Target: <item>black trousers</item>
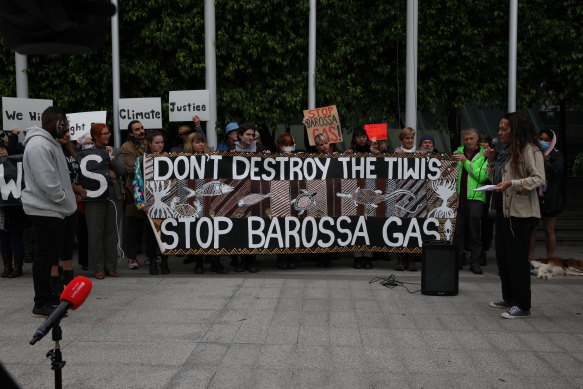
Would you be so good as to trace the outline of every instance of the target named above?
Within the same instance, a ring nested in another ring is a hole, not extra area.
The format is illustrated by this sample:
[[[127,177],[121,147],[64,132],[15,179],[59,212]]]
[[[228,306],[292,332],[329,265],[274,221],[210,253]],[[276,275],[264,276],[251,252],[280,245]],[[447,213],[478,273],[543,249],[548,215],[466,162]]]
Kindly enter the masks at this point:
[[[78,242],[78,261],[79,265],[87,267],[88,265],[88,235],[86,221],[85,217],[85,213],[79,212],[75,215],[77,215],[77,229],[76,233]]]
[[[151,259],[156,258],[156,246],[157,244],[153,233],[148,236],[148,230],[151,231],[150,221],[145,217],[140,218],[127,216],[125,219],[126,222],[125,227],[125,244],[126,248],[125,252],[127,259],[136,259],[140,250],[142,239],[142,237],[145,237],[146,258]]]
[[[54,217],[34,216],[29,216],[32,226],[32,230],[34,242],[33,282],[35,294],[34,299],[35,305],[38,309],[49,303],[49,300],[52,293],[50,286],[50,277],[52,264],[58,261],[61,255],[61,247],[64,240],[64,231],[65,223],[64,219]]]
[[[502,296],[505,301],[517,306],[523,310],[531,310],[530,268],[528,258],[530,246],[530,238],[538,220],[535,218],[520,218],[514,217],[508,218],[496,216],[496,256],[501,282]]]
[[[471,253],[470,264],[479,264],[482,250],[481,231],[481,221],[483,213],[484,203],[478,200],[466,200],[459,200],[456,223],[455,240],[457,254],[459,258],[463,252],[465,247],[468,247]]]

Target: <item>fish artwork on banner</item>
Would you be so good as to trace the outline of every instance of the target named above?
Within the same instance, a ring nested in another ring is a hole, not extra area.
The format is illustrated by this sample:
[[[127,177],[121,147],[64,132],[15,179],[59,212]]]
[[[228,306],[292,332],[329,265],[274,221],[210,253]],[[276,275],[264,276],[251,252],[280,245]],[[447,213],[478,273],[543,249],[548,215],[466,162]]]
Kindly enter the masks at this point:
[[[457,177],[457,162],[448,154],[414,155],[385,155],[321,156],[306,154],[296,156],[225,153],[199,154],[161,154],[145,155],[144,166],[145,197],[150,221],[161,250],[167,254],[280,254],[363,251],[420,253],[423,241],[432,240],[452,241],[457,209],[456,181]]]

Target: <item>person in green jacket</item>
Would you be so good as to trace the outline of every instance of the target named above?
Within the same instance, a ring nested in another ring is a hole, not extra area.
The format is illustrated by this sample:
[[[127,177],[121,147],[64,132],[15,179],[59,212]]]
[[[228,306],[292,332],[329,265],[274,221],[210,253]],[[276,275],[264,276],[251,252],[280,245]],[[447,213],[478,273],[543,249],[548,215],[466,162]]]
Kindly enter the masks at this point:
[[[482,251],[481,234],[481,220],[486,199],[485,192],[473,190],[485,185],[488,178],[487,165],[483,147],[479,143],[479,133],[474,127],[462,130],[461,135],[464,145],[459,147],[454,153],[454,159],[458,161],[458,172],[457,193],[459,198],[456,223],[455,238],[458,266],[462,269],[465,246],[469,248],[471,253],[470,262],[470,269],[475,275],[484,273],[480,266],[480,256]]]

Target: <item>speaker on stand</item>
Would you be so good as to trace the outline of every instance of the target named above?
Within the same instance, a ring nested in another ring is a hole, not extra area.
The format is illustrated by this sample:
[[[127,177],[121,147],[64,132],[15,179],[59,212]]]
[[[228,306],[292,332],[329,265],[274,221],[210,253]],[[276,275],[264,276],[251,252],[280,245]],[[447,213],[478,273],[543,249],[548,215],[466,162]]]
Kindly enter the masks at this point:
[[[430,295],[453,296],[458,294],[459,288],[459,277],[458,266],[456,262],[456,251],[455,246],[446,241],[429,241],[423,243],[422,254],[422,272],[421,293],[425,295]]]

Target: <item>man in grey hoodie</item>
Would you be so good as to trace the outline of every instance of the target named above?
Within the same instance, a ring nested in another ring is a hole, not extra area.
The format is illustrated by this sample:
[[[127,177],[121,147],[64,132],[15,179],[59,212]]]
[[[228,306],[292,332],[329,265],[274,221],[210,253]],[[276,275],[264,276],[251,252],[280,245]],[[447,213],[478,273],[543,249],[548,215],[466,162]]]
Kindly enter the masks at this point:
[[[74,213],[76,209],[76,200],[73,192],[66,160],[61,147],[56,139],[61,138],[68,130],[68,122],[64,111],[55,107],[49,107],[43,113],[41,119],[43,128],[36,126],[29,128],[24,143],[25,149],[23,159],[23,172],[25,184],[21,199],[24,211],[29,217],[31,223],[34,243],[33,279],[35,295],[34,300],[33,317],[48,317],[54,309],[50,306],[59,302],[52,301],[50,283],[51,265],[58,263],[60,253],[64,240],[64,218]]]

